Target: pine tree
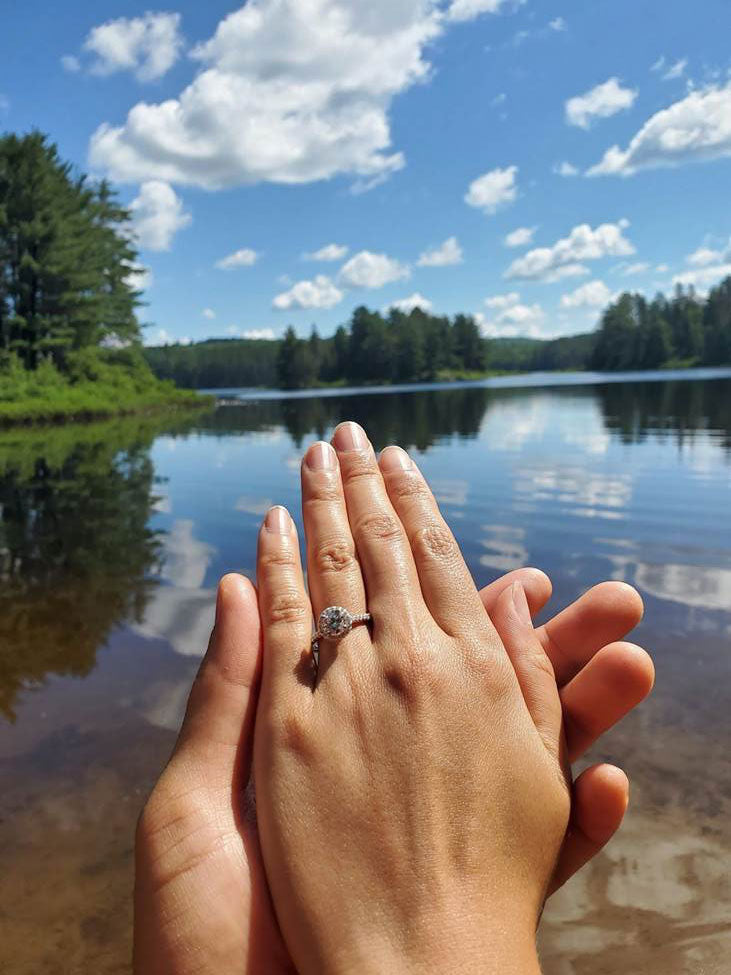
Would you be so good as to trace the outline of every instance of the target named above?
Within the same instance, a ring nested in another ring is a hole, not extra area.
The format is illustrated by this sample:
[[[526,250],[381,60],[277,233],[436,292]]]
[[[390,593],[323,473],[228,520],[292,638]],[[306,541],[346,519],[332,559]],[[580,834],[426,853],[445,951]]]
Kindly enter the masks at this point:
[[[8,135],[0,138],[0,348],[18,353],[26,368],[34,369],[42,358],[49,355],[63,368],[67,351],[99,344],[110,337],[126,342],[139,340],[139,327],[134,313],[139,298],[128,280],[137,256],[129,235],[129,213],[118,205],[108,184],[92,185],[83,177],[73,176],[71,165],[60,160],[56,147],[37,131],[22,137]]]

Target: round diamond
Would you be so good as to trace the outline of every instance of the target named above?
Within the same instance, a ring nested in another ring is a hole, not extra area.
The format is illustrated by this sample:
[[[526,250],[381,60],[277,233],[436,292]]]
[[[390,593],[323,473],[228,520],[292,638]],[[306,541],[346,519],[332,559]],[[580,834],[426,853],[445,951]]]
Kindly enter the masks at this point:
[[[320,615],[318,629],[321,635],[325,637],[335,638],[342,637],[350,631],[353,622],[351,614],[345,609],[337,606],[326,608]]]

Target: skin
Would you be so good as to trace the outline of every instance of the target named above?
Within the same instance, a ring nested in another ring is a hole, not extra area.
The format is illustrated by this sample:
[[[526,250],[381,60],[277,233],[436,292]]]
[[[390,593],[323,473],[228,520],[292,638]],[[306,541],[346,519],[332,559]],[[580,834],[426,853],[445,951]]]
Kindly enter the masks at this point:
[[[273,912],[253,814],[242,796],[252,768],[254,718],[259,697],[261,658],[260,620],[255,589],[247,579],[232,574],[220,581],[215,630],[191,694],[186,717],[174,754],[151,795],[140,820],[136,844],[137,872],[135,896],[135,971],[139,974],[180,975],[229,972],[276,973],[294,970]],[[654,679],[651,661],[642,649],[621,640],[641,619],[642,605],[637,592],[621,583],[606,583],[596,587],[534,632],[536,644],[552,664],[564,717],[566,757],[573,761],[647,695]],[[575,782],[570,825],[547,885],[549,892],[562,884],[606,843],[619,826],[627,804],[628,786],[626,776],[613,766],[599,765],[586,770]],[[480,593],[483,608],[495,615],[517,581],[525,592],[531,614],[538,613],[550,597],[550,581],[536,569],[521,569],[507,575]],[[303,467],[303,485],[311,475],[308,462]],[[320,451],[324,446],[314,445],[307,458]]]

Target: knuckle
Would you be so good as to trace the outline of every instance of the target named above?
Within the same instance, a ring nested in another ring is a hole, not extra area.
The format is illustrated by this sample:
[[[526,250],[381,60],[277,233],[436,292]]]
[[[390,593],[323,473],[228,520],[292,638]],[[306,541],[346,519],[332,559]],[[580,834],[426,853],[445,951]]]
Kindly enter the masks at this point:
[[[314,546],[312,559],[314,569],[324,574],[333,573],[338,573],[352,569],[355,563],[355,555],[351,545],[343,541],[327,541]]]
[[[275,736],[278,748],[289,755],[302,760],[309,760],[313,754],[313,743],[312,726],[306,715],[296,711],[290,710],[281,717]]]
[[[377,513],[368,515],[357,524],[357,534],[359,538],[366,540],[394,540],[402,537],[403,531],[401,524],[394,516],[386,513]]]
[[[376,464],[375,459],[371,453],[367,452],[353,455],[341,459],[341,472],[343,480],[350,482],[355,481],[361,478],[369,478],[380,477],[380,470]]]
[[[295,567],[297,563],[295,552],[288,548],[276,548],[268,551],[261,552],[259,556],[259,563],[261,568],[268,569],[291,568]]]
[[[304,622],[309,616],[309,612],[300,593],[295,590],[284,590],[273,594],[267,604],[266,618],[269,625],[288,624],[292,625]]]
[[[432,523],[417,530],[412,539],[412,546],[415,556],[440,562],[450,563],[456,560],[458,553],[458,548],[455,540],[450,530],[445,526],[436,523]]]
[[[425,500],[429,497],[429,493],[421,477],[411,472],[403,471],[390,478],[389,483],[389,491],[397,500]]]
[[[303,503],[305,509],[311,508],[316,509],[324,505],[330,506],[342,502],[342,495],[340,487],[336,480],[335,483],[330,477],[327,481],[321,480],[314,481],[308,485],[307,492],[308,496]]]

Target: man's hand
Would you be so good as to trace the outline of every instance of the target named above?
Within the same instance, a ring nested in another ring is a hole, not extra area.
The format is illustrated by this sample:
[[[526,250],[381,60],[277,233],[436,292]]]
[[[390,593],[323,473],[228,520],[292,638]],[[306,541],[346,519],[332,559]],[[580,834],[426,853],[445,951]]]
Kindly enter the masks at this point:
[[[247,578],[229,574],[219,585],[215,629],[191,693],[186,716],[173,756],[148,801],[139,824],[136,849],[135,932],[135,975],[219,975],[223,971],[277,975],[294,971],[279,934],[262,865],[254,817],[243,795],[251,770],[253,731],[259,682],[261,637],[256,591]],[[579,756],[648,694],[655,675],[650,658],[641,648],[620,641],[641,619],[643,605],[635,589],[620,583],[605,583],[593,588],[536,632],[552,663],[560,690],[571,760]],[[604,764],[585,771],[576,782],[571,827],[551,885],[554,891],[601,849],[620,825],[627,803],[627,779],[620,770]],[[486,611],[494,607],[500,594],[517,579],[524,587],[532,614],[536,616],[551,596],[549,577],[535,569],[519,569],[489,585],[481,594]]]

